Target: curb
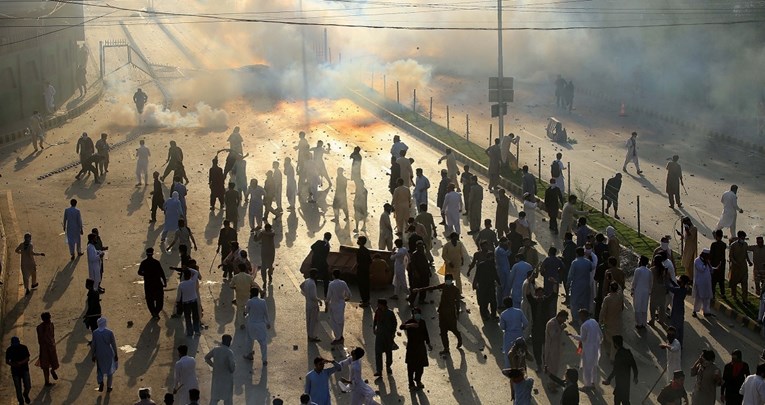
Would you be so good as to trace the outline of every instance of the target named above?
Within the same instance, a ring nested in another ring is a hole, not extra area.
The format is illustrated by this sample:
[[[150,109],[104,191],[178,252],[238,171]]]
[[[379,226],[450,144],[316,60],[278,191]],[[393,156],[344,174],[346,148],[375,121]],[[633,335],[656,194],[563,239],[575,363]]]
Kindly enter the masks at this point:
[[[762,330],[762,326],[760,325],[754,320],[740,313],[721,301],[719,300],[715,300],[712,305],[713,308],[718,311],[733,319],[744,327],[750,330],[755,332],[759,332]]]
[[[91,96],[80,104],[72,109],[67,111],[63,114],[52,117],[44,121],[43,128],[46,130],[61,126],[69,120],[77,117],[81,115],[96,103],[100,99],[103,94],[104,86],[103,82],[99,79],[91,87]],[[0,135],[0,145],[8,145],[17,142],[24,141],[28,141],[28,137],[25,133],[26,127],[12,132]]]

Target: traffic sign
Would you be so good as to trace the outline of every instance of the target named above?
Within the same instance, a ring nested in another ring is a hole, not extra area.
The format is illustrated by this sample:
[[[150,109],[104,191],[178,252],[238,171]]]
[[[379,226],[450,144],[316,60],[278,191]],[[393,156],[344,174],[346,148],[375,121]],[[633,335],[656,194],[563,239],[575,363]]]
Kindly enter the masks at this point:
[[[491,106],[491,116],[492,118],[499,117],[499,113],[500,107],[499,109],[500,104],[494,104],[492,105]],[[502,106],[502,116],[507,115],[507,103],[503,103]]]
[[[504,102],[514,102],[514,89],[506,89],[502,88],[502,97]],[[499,97],[499,90],[495,89],[489,89],[489,102],[500,102]]]
[[[508,89],[513,89],[513,84],[514,78],[512,77],[503,77],[502,84],[502,88],[503,90]],[[489,80],[489,89],[491,90],[500,88],[499,87],[499,78],[497,77],[490,77]]]

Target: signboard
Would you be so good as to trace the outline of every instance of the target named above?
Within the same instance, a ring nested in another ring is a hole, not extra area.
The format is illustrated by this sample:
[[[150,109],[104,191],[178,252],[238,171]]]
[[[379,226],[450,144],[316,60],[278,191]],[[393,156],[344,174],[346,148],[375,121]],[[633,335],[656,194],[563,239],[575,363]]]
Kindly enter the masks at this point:
[[[510,89],[506,89],[502,88],[502,94],[503,102],[514,102],[514,90]],[[500,102],[499,97],[499,90],[493,89],[489,89],[489,102],[496,102],[494,103]]]
[[[512,77],[503,77],[502,84],[503,91],[505,89],[513,89],[513,84],[514,78]],[[499,78],[497,77],[490,77],[489,80],[489,88],[490,90],[499,88]]]
[[[494,118],[499,117],[499,113],[500,107],[499,109],[500,104],[494,104],[492,105],[491,106],[491,117]],[[502,116],[507,115],[507,103],[503,103],[502,106]]]

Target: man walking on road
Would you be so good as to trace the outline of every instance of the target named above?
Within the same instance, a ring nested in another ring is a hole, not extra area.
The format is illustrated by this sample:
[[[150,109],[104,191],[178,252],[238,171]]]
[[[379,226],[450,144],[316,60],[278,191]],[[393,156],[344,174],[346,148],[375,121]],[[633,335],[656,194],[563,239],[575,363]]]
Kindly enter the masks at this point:
[[[591,318],[588,310],[583,308],[578,311],[582,325],[580,335],[572,335],[572,337],[580,342],[582,350],[582,364],[584,385],[582,389],[594,391],[597,377],[597,371],[600,354],[601,343],[603,338],[600,326],[597,321]]]
[[[637,132],[632,132],[631,136],[626,142],[626,147],[627,151],[622,171],[627,172],[627,163],[633,162],[637,170],[637,174],[640,175],[643,173],[639,166],[639,162],[637,152],[636,137],[637,139]]]
[[[679,158],[679,155],[674,155],[671,161],[667,163],[666,170],[667,170],[666,191],[668,195],[670,208],[674,208],[675,202],[680,208],[684,207],[680,201],[680,190],[681,184],[684,188],[682,169],[678,162]]]
[[[711,275],[712,269],[709,263],[709,249],[703,249],[699,257],[695,259],[694,264],[693,295],[694,299],[692,316],[695,318],[699,310],[703,310],[705,317],[712,317],[715,315],[710,312],[710,302],[713,295],[712,286],[712,280]]]
[[[323,239],[315,242],[311,247],[312,256],[311,263],[312,268],[317,270],[317,276],[322,280],[323,284],[324,297],[326,298],[329,284],[329,273],[328,256],[331,248],[329,242],[332,238],[332,234],[328,232],[324,232]]]
[[[86,132],[83,132],[80,139],[78,139],[76,146],[76,151],[79,155],[81,169],[75,178],[79,180],[80,176],[86,173],[87,169],[86,168],[87,163],[92,155],[95,153],[95,147],[93,142]]]
[[[248,348],[252,349],[255,341],[258,342],[261,354],[261,358],[263,366],[267,366],[268,360],[267,351],[268,335],[268,331],[271,327],[267,304],[265,300],[260,297],[260,290],[256,287],[250,288],[250,298],[244,307],[246,315],[246,326],[248,338]],[[250,351],[244,358],[251,361],[254,359],[254,351]]]
[[[223,401],[224,405],[233,405],[233,374],[236,368],[235,363],[234,354],[230,347],[232,340],[232,335],[226,334],[222,336],[221,345],[213,349],[204,357],[205,361],[212,369],[212,373],[210,395],[210,401],[211,405],[217,405],[219,401]]]
[[[550,186],[545,190],[544,205],[549,217],[549,228],[553,234],[558,234],[559,231],[558,226],[558,217],[560,208],[564,205],[564,201],[561,189],[557,184],[557,178],[550,178]]]
[[[720,230],[724,228],[729,228],[731,238],[733,238],[736,233],[736,226],[737,214],[745,212],[737,205],[737,194],[738,186],[734,184],[730,188],[730,190],[722,194],[721,201],[723,205],[723,211],[719,220],[715,228],[716,230]]]
[[[536,179],[533,174],[529,173],[529,169],[527,165],[524,165],[522,169],[523,174],[522,177],[522,190],[523,194],[529,193],[530,195],[535,196],[537,195],[537,188]]]
[[[81,247],[81,235],[83,235],[83,224],[80,211],[77,207],[77,199],[71,199],[69,208],[65,209],[63,220],[63,229],[65,233],[71,257],[70,256],[70,261],[74,261],[75,246],[77,251],[77,255],[79,256],[83,255]]]
[[[218,165],[218,161],[217,157],[212,159],[212,166],[209,170],[208,179],[208,184],[210,191],[210,211],[214,211],[215,206],[216,199],[220,204],[222,210],[224,207],[225,184],[225,179],[222,168]]]
[[[734,301],[738,301],[738,294],[737,287],[740,283],[742,290],[742,298],[744,302],[748,293],[748,284],[749,274],[748,267],[752,265],[748,255],[749,247],[746,241],[746,233],[743,231],[738,231],[736,240],[730,244],[729,249],[730,270],[729,287],[731,290],[731,294]]]
[[[468,215],[470,230],[467,234],[472,235],[480,232],[481,220],[481,213],[483,198],[483,188],[479,185],[477,176],[472,176],[470,188],[469,216]]]
[[[144,281],[145,300],[148,308],[153,319],[158,320],[160,311],[162,312],[164,300],[164,290],[167,286],[167,282],[164,271],[160,262],[153,258],[154,248],[146,248],[146,258],[139,265],[138,275],[143,277]]]
[[[500,169],[502,162],[502,155],[500,147],[500,139],[495,137],[493,145],[486,149],[485,153],[488,155],[489,159],[488,176],[489,174],[489,192],[494,192],[494,189],[499,185]]]
[[[637,365],[631,351],[623,346],[623,337],[620,335],[615,335],[612,339],[614,348],[617,350],[614,359],[614,363],[612,371],[603,383],[608,386],[613,378],[615,382],[614,387],[614,400],[616,405],[630,405],[630,375],[632,371],[634,384],[638,384],[638,370]]]
[[[762,236],[758,236],[756,239],[756,245],[749,246],[748,250],[752,252],[752,258],[754,277],[756,295],[760,296],[762,291],[765,291],[765,244]]]
[[[460,217],[463,207],[462,199],[460,193],[455,190],[455,184],[450,183],[448,187],[448,191],[444,198],[443,209],[446,225],[446,233],[455,233],[459,235],[461,230]]]
[[[428,178],[424,176],[422,168],[416,168],[416,174],[414,192],[413,196],[418,207],[419,207],[423,204],[428,204],[428,190],[431,186]]]
[[[329,284],[326,303],[330,317],[330,322],[335,338],[331,344],[341,344],[344,340],[345,307],[346,303],[351,297],[351,292],[346,282],[340,279],[340,270],[336,269],[333,272],[333,281]]]
[[[322,304],[317,295],[316,279],[318,275],[318,269],[312,268],[309,273],[309,277],[304,280],[300,287],[301,293],[305,296],[306,328],[308,341],[313,343],[321,341],[316,334],[316,328],[318,324],[319,308]]]
[[[442,291],[438,309],[438,319],[443,350],[438,353],[442,356],[448,356],[450,352],[448,338],[448,332],[452,332],[457,337],[457,349],[462,348],[462,336],[457,327],[459,310],[461,299],[461,295],[459,289],[454,286],[454,278],[452,274],[447,273],[443,284],[428,287],[419,289],[413,289],[411,293],[425,292],[435,290],[440,290]]]
[[[196,362],[194,357],[188,356],[188,347],[185,345],[181,345],[176,348],[180,359],[175,363],[174,370],[174,388],[173,392],[177,390],[176,402],[180,404],[189,403],[190,399],[189,391],[199,389],[199,385],[196,370]]]
[[[141,181],[143,177],[143,184],[148,186],[148,172],[149,158],[151,155],[150,150],[145,146],[145,142],[142,138],[139,142],[139,148],[136,149],[136,174],[137,182],[136,186],[140,186],[142,183]]]
[[[388,307],[386,299],[378,299],[378,306],[375,312],[373,328],[375,336],[375,360],[376,368],[375,377],[382,377],[383,353],[386,357],[385,365],[388,376],[393,373],[391,366],[393,361],[392,353],[397,326],[397,322],[395,314]]]
[[[6,351],[6,362],[11,368],[11,373],[15,389],[16,395],[19,405],[31,402],[29,395],[31,388],[31,382],[28,363],[30,358],[28,347],[20,343],[20,339],[15,336],[11,338],[11,344]]]
[[[159,179],[159,172],[155,171],[153,174],[153,189],[150,194],[152,195],[151,202],[151,216],[150,223],[156,223],[156,215],[157,209],[164,211],[164,202],[163,187],[162,183]]]
[[[56,349],[56,341],[55,337],[54,326],[51,320],[51,315],[48,311],[41,314],[41,322],[36,329],[39,346],[39,353],[38,363],[43,372],[44,378],[45,386],[52,386],[49,380],[49,373],[55,381],[59,379],[56,371],[59,367],[59,362]]]
[[[551,165],[551,176],[555,181],[555,186],[560,189],[561,193],[565,195],[565,178],[563,172],[566,168],[562,161],[562,153],[556,153],[556,158]]]
[[[91,344],[92,352],[92,361],[96,363],[98,388],[99,392],[103,392],[104,386],[103,376],[107,377],[106,385],[107,392],[111,392],[113,388],[113,375],[117,368],[118,356],[118,350],[114,334],[111,330],[107,328],[107,319],[101,316],[97,322],[98,328],[92,332],[92,340]]]
[[[620,218],[618,214],[618,201],[619,193],[622,183],[622,177],[621,173],[616,173],[613,177],[609,179],[606,183],[603,199],[606,201],[605,213],[608,213],[611,206],[613,205],[614,218],[618,220]]]

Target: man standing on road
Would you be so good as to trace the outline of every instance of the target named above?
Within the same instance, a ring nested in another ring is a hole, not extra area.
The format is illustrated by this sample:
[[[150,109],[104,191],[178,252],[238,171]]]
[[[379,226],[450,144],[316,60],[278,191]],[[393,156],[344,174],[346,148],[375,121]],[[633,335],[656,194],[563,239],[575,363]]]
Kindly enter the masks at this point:
[[[685,399],[685,403],[689,404],[687,393],[684,388],[685,376],[683,370],[675,370],[672,375],[672,379],[670,383],[661,390],[657,398],[658,403],[661,405],[681,405],[683,404],[682,400]]]
[[[725,300],[725,284],[726,262],[726,251],[728,246],[723,240],[723,230],[716,230],[713,234],[715,240],[710,247],[710,263],[713,274],[712,275],[712,299],[715,300],[715,287],[719,287],[720,295]]]
[[[614,361],[615,357],[618,353],[618,348],[615,343],[617,336],[621,336],[622,330],[622,323],[624,303],[624,298],[620,290],[618,282],[612,281],[609,286],[609,293],[603,300],[599,316],[599,321],[602,326],[603,324],[604,341],[610,361]]]
[[[566,233],[572,232],[572,226],[574,222],[574,218],[588,214],[588,211],[581,210],[577,210],[576,205],[577,201],[577,197],[574,195],[568,195],[568,202],[564,206],[561,213],[561,221],[559,233],[560,234],[565,236]]]
[[[495,195],[497,206],[495,216],[495,221],[497,236],[500,237],[506,236],[509,232],[508,223],[510,199],[506,194],[504,189],[497,187],[495,190]]]
[[[16,395],[19,405],[31,402],[29,395],[31,388],[31,382],[28,363],[30,358],[28,347],[20,343],[20,339],[15,336],[11,338],[11,344],[6,351],[6,362],[11,368],[11,373],[14,384]]]
[[[345,309],[346,303],[351,297],[351,292],[346,282],[340,279],[340,270],[336,269],[333,272],[333,281],[329,284],[326,304],[329,312],[331,326],[335,337],[331,344],[342,344],[344,340]]]
[[[597,321],[591,318],[589,310],[582,308],[578,311],[581,322],[581,330],[580,335],[572,335],[573,338],[579,341],[582,349],[582,364],[584,385],[582,390],[594,391],[597,377],[597,371],[600,354],[601,345],[603,338],[600,326]]]
[[[96,142],[95,147],[98,154],[101,158],[98,163],[99,175],[104,176],[108,172],[109,162],[109,154],[111,147],[108,142],[106,133],[102,133],[100,139]]]
[[[419,207],[423,204],[428,204],[428,190],[430,187],[430,183],[428,178],[424,176],[422,168],[416,168],[416,175],[414,191],[414,198],[417,205]]]
[[[736,240],[730,244],[729,249],[730,270],[729,287],[731,290],[731,294],[734,301],[738,301],[738,295],[737,286],[741,283],[742,291],[742,301],[747,301],[746,297],[749,292],[748,287],[748,282],[749,276],[748,267],[752,265],[748,255],[749,248],[746,242],[746,233],[743,231],[738,231]]]
[[[137,111],[139,115],[143,113],[144,107],[146,103],[148,100],[148,96],[143,92],[141,88],[138,88],[136,92],[134,93],[133,100],[136,106]]]
[[[730,237],[733,238],[736,232],[736,226],[737,214],[745,212],[737,205],[737,194],[738,186],[734,184],[730,188],[730,190],[722,194],[721,201],[723,205],[723,211],[719,220],[715,228],[716,230],[720,230],[724,228],[730,228]]]
[[[489,181],[489,192],[494,192],[494,190],[499,184],[500,174],[500,170],[502,159],[502,155],[500,147],[500,139],[495,137],[493,145],[487,148],[485,152],[489,158],[489,165],[488,169]]]
[[[238,154],[243,155],[243,139],[240,133],[240,126],[235,126],[235,127],[230,135],[227,140],[229,144],[229,149]]]
[[[175,389],[172,391],[177,391],[176,403],[180,404],[189,403],[190,399],[189,391],[194,389],[198,390],[199,386],[196,371],[196,362],[194,357],[188,356],[188,347],[185,345],[181,345],[176,348],[180,359],[175,363],[174,372],[174,385]]]
[[[185,171],[183,167],[183,153],[181,148],[177,146],[176,141],[170,141],[169,146],[167,158],[165,163],[166,167],[161,179],[163,182],[172,170],[174,172],[174,176],[179,175],[183,172],[185,177]],[[189,179],[186,179],[187,184]]]
[[[637,139],[637,132],[632,132],[631,136],[626,142],[626,147],[627,151],[622,171],[627,172],[627,163],[633,162],[637,170],[637,174],[640,175],[643,173],[639,166],[639,162],[637,152],[636,137]]]
[[[318,270],[312,267],[309,272],[309,277],[304,280],[300,287],[301,292],[304,296],[306,301],[305,305],[306,319],[306,328],[308,341],[314,343],[321,341],[316,334],[316,328],[318,324],[319,308],[322,304],[317,295],[316,279],[318,275]]]
[[[406,229],[406,224],[411,212],[411,199],[412,199],[410,190],[403,179],[399,179],[397,182],[397,187],[394,189],[391,202],[394,210],[396,225],[396,235],[403,235]]]
[[[752,258],[754,277],[756,295],[760,296],[762,291],[765,291],[765,244],[762,236],[758,236],[756,239],[756,245],[749,246],[748,250],[752,252]]]
[[[226,334],[222,336],[221,345],[213,349],[204,357],[205,361],[212,369],[210,396],[211,405],[217,405],[219,401],[223,401],[224,405],[233,405],[233,374],[236,368],[235,363],[234,354],[230,347],[232,339],[231,335]]]
[[[522,193],[524,194],[528,193],[533,196],[537,196],[537,188],[536,179],[533,174],[529,173],[529,169],[527,165],[524,165],[522,169],[523,174],[522,175]]]
[[[332,234],[328,232],[324,232],[323,239],[315,242],[311,247],[312,256],[311,263],[311,267],[317,270],[317,276],[322,280],[323,284],[324,297],[326,298],[329,284],[329,273],[328,256],[331,248],[329,241],[331,240]]]
[[[711,350],[702,350],[702,354],[691,368],[691,376],[696,378],[693,394],[693,405],[715,405],[717,397],[716,393],[717,387],[721,385],[722,381],[719,368],[714,364],[715,358],[715,353]]]
[[[556,153],[556,158],[551,165],[551,176],[555,181],[555,186],[560,189],[561,193],[565,195],[565,179],[563,173],[566,168],[562,161],[562,153]]]
[[[557,314],[546,323],[545,330],[543,355],[544,373],[550,375],[558,375],[560,364],[560,359],[562,343],[562,338],[564,335],[565,324],[569,314],[564,310],[560,310]],[[554,387],[552,381],[549,386]],[[557,392],[556,387],[552,391]]]
[[[98,388],[99,392],[103,392],[104,384],[103,378],[105,374],[107,378],[106,384],[107,392],[111,392],[113,388],[112,384],[114,371],[116,371],[118,359],[118,350],[114,334],[111,330],[107,328],[107,319],[101,316],[97,322],[98,328],[92,332],[92,340],[91,344],[92,352],[92,361],[96,363]]]
[[[192,278],[192,270],[187,268],[182,271],[184,279],[179,285],[177,291],[176,305],[182,305],[185,320],[186,336],[201,335],[200,322],[200,318],[198,300],[199,300],[197,286],[198,281],[196,277]]]
[[[635,314],[635,327],[638,329],[645,329],[647,322],[647,318],[649,299],[652,286],[652,275],[647,266],[650,261],[647,256],[641,256],[638,263],[639,267],[635,270],[634,275],[631,292],[633,299],[633,306]]]
[[[441,214],[442,222],[439,224],[444,225],[445,223],[445,214],[443,209],[443,205],[445,197],[448,192],[448,187],[450,183],[450,179],[448,177],[448,172],[442,169],[440,172],[441,176],[437,192],[437,206]]]
[[[756,373],[747,377],[741,387],[740,394],[743,395],[743,404],[748,405],[760,405],[765,403],[765,364],[761,364],[757,366]]]
[[[157,209],[164,211],[164,203],[163,188],[162,183],[159,179],[159,172],[155,171],[153,174],[153,189],[151,193],[152,197],[151,202],[151,216],[150,223],[156,223],[156,213]]]
[[[519,338],[523,337],[525,331],[529,325],[529,321],[520,309],[515,306],[514,298],[508,296],[503,298],[503,305],[506,309],[500,314],[499,321],[499,326],[503,333],[502,357],[504,360],[505,369],[511,367],[509,356],[507,355],[514,342]]]
[[[361,232],[366,232],[367,228],[366,226],[369,213],[368,210],[368,192],[364,180],[359,178],[355,180],[355,192],[353,205],[354,207],[354,218],[356,222],[353,233],[357,234],[361,229]]]
[[[680,208],[684,207],[680,201],[680,190],[681,184],[684,188],[682,169],[678,162],[680,156],[674,155],[671,161],[667,163],[666,170],[667,170],[666,191],[668,195],[670,207],[674,209],[675,202]]]
[[[450,234],[449,241],[442,247],[442,259],[444,260],[445,274],[451,274],[452,278],[455,282],[458,289],[461,293],[461,270],[464,263],[464,254],[463,256],[464,247],[459,238],[459,234],[455,232]]]
[[[614,211],[614,218],[618,220],[620,218],[618,214],[618,201],[619,193],[622,183],[622,177],[621,173],[616,173],[613,177],[609,179],[606,183],[603,199],[606,201],[605,213],[608,213],[611,206],[613,205]]]
[[[167,286],[167,282],[164,271],[160,262],[153,258],[154,248],[146,248],[146,258],[139,265],[138,275],[143,277],[144,281],[145,300],[148,308],[153,319],[158,320],[160,311],[162,312],[164,300],[164,290]]]
[[[626,349],[623,345],[623,337],[620,335],[615,335],[612,339],[614,348],[616,349],[616,353],[614,357],[614,362],[612,371],[603,383],[608,386],[612,379],[615,380],[614,389],[614,400],[616,405],[630,405],[630,375],[632,371],[634,384],[638,384],[638,369],[634,357],[629,349]]]
[[[391,251],[393,247],[393,230],[390,218],[390,215],[393,210],[393,206],[389,203],[385,203],[379,221],[379,228],[378,249],[381,250]]]
[[[89,159],[95,152],[94,144],[92,140],[85,131],[83,132],[81,138],[77,142],[76,149],[76,153],[78,153],[81,165],[81,169],[75,177],[75,178],[79,180],[80,176],[87,172],[86,166]]]
[[[570,286],[569,290],[570,294],[570,308],[573,320],[579,320],[578,311],[583,308],[589,308],[593,300],[591,287],[593,263],[589,260],[585,258],[585,249],[580,247],[576,249],[576,258],[571,264],[568,276],[568,282]],[[574,321],[575,326],[578,323]]]
[[[709,263],[709,249],[703,249],[699,257],[695,259],[694,264],[693,294],[694,300],[692,317],[697,317],[697,312],[703,309],[704,317],[712,317],[715,315],[710,312],[710,302],[713,294],[712,287],[711,273],[712,269]]]
[[[393,140],[393,144],[392,144],[390,152],[392,157],[397,159],[401,156],[400,152],[403,151],[408,151],[408,147],[405,143],[400,140],[400,136],[398,135],[394,135]]]
[[[375,336],[375,360],[376,368],[375,377],[382,377],[383,353],[386,357],[386,371],[389,376],[393,373],[391,368],[393,360],[392,353],[397,326],[397,322],[395,314],[388,307],[386,299],[378,299],[378,306],[374,316],[373,328]]]
[[[101,293],[105,292],[103,288],[101,288],[102,272],[102,259],[104,252],[96,248],[96,235],[92,233],[88,235],[87,255],[88,269],[89,274],[88,278],[94,280],[94,288]]]
[[[139,148],[136,149],[136,174],[137,182],[136,186],[140,186],[142,183],[141,181],[143,177],[143,184],[148,186],[148,167],[149,163],[150,151],[145,145],[145,142],[142,138],[139,142]]]
[[[304,392],[310,395],[311,400],[317,405],[331,405],[330,388],[329,390],[330,383],[329,379],[331,375],[342,370],[342,366],[337,362],[333,360],[327,360],[317,356],[314,360],[314,369],[307,373],[305,380]],[[325,368],[325,364],[331,364],[331,368]]]
[[[470,188],[469,216],[470,232],[467,234],[472,235],[477,233],[480,231],[481,221],[481,213],[483,198],[483,188],[479,185],[477,176],[472,176]]]
[[[55,337],[54,326],[51,321],[51,315],[48,311],[41,314],[41,322],[36,329],[39,346],[39,353],[38,365],[43,371],[45,386],[52,386],[49,380],[49,373],[55,381],[59,379],[56,371],[59,367],[59,362],[56,349],[56,341]]]
[[[553,234],[558,234],[559,231],[558,226],[558,218],[560,207],[564,205],[564,201],[561,189],[557,184],[557,178],[550,178],[550,186],[545,190],[544,205],[549,217],[549,228]]]
[[[747,376],[751,374],[748,363],[742,361],[742,351],[736,348],[731,354],[732,358],[730,363],[726,364],[723,369],[721,390],[720,397],[720,401],[729,405],[741,405],[744,397],[739,393],[744,382]]]
[[[225,219],[230,221],[234,229],[238,229],[239,224],[238,219],[238,210],[241,203],[241,193],[235,188],[236,184],[233,182],[228,182],[228,188],[224,195]]]
[[[438,319],[443,350],[438,353],[442,356],[448,356],[450,352],[448,338],[448,332],[452,332],[457,338],[457,349],[462,348],[462,336],[457,327],[459,310],[461,299],[461,295],[459,289],[454,286],[454,278],[452,274],[446,273],[444,284],[418,289],[413,289],[411,293],[425,292],[435,290],[440,290],[442,291],[438,309]]]
[[[443,210],[446,223],[446,233],[455,233],[459,235],[461,230],[460,219],[460,214],[463,208],[463,202],[460,193],[455,190],[456,186],[451,182],[448,187],[448,191],[444,198],[443,206]]]
[[[39,149],[42,150],[45,137],[44,120],[40,114],[37,110],[35,110],[29,120],[29,125],[31,140],[35,152],[39,151],[38,150],[38,142],[39,144]]]
[[[225,179],[222,168],[218,164],[218,160],[217,157],[212,159],[212,166],[209,170],[208,180],[208,184],[210,191],[210,211],[214,211],[215,205],[215,201],[218,200],[222,210],[224,207],[225,184]]]
[[[361,298],[361,302],[360,307],[363,308],[369,307],[370,287],[370,268],[372,261],[371,253],[366,246],[368,240],[366,236],[359,236],[357,240],[357,244],[359,247],[356,255],[357,273],[357,281],[359,286],[359,290]]]
[[[445,155],[439,158],[438,162],[439,166],[443,160],[446,160],[447,169],[447,175],[449,182],[457,187],[459,183],[457,177],[459,173],[455,155],[451,149],[446,149]]]
[[[250,350],[248,354],[244,356],[246,360],[254,361],[254,352],[252,349],[255,341],[258,342],[261,354],[262,366],[267,366],[268,360],[267,351],[268,335],[268,331],[271,327],[267,304],[265,300],[260,297],[260,290],[256,287],[250,288],[250,298],[247,302],[244,308],[246,315],[246,327],[248,339],[248,347]]]

